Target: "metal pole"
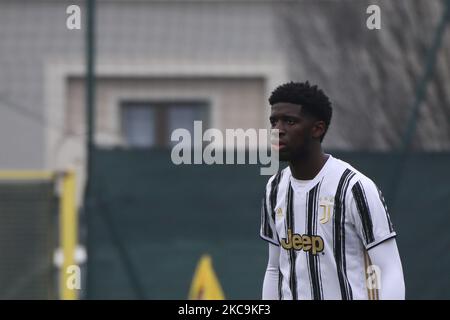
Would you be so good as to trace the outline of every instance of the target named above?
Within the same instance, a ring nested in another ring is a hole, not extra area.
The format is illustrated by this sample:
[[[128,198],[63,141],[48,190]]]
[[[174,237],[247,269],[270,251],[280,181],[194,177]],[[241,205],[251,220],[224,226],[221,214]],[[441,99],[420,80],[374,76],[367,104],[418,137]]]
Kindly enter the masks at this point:
[[[86,0],[86,57],[86,77],[85,84],[86,100],[85,119],[87,133],[86,140],[86,184],[84,197],[85,211],[85,216],[87,220],[87,249],[88,255],[87,266],[86,289],[86,296],[88,300],[92,293],[92,281],[93,279],[91,265],[92,267],[90,251],[92,247],[90,242],[92,238],[90,233],[92,229],[92,214],[94,211],[92,208],[93,201],[92,196],[92,184],[94,160],[94,143],[95,121],[95,35],[95,18],[96,0]]]

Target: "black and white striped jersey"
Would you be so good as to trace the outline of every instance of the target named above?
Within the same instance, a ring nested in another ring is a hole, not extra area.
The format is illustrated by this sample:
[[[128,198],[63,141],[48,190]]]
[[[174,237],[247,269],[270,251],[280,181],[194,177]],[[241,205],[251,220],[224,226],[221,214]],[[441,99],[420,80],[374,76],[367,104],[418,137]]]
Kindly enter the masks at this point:
[[[367,286],[367,272],[370,262],[367,251],[382,242],[396,236],[382,195],[374,182],[347,163],[330,155],[327,161],[317,176],[302,188],[293,188],[294,179],[288,167],[269,179],[262,205],[260,234],[262,238],[280,247],[279,268],[279,298],[284,299],[369,299],[377,297],[377,291]]]

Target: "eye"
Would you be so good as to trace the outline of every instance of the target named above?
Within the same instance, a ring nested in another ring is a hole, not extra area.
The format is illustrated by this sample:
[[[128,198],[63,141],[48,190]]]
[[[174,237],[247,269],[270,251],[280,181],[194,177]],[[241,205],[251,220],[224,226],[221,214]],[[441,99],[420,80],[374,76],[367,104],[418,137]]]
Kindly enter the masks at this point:
[[[287,121],[286,121],[288,125],[294,125],[295,123],[295,121],[291,119],[287,119]]]
[[[270,119],[270,123],[273,128],[276,124],[276,120],[274,119]]]

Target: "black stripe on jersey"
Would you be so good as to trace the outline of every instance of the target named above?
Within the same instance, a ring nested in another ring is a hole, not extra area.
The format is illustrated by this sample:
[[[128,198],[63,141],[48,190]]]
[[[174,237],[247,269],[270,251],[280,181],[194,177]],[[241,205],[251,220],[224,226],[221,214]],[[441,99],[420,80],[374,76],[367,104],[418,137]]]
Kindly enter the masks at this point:
[[[374,241],[373,226],[370,212],[366,197],[364,191],[362,184],[359,181],[353,186],[352,191],[356,204],[358,213],[359,213],[362,223],[364,236],[365,238],[366,244],[370,244]]]
[[[310,236],[316,235],[317,231],[317,222],[318,200],[318,191],[320,187],[320,182],[315,187],[308,192],[307,197],[307,234]],[[318,261],[318,257],[310,252],[308,252],[307,255],[312,293],[312,298],[315,300],[323,300],[322,292],[320,290],[321,286],[319,276]]]
[[[277,200],[278,191],[278,187],[282,176],[283,171],[279,171],[281,172],[278,172],[274,179],[272,181],[271,186],[271,190],[269,195],[269,199],[272,212],[271,211],[273,221],[275,221],[275,208]]]
[[[265,196],[262,201],[261,210],[261,228],[262,234],[260,234],[260,237],[264,240],[269,242],[277,246],[279,246],[279,238],[277,243],[277,239],[273,239],[273,233],[274,231],[270,225],[269,218]],[[277,233],[277,237],[278,239],[278,235]]]
[[[278,244],[274,238],[274,234],[276,231],[271,227],[270,220],[270,216],[275,225],[275,208],[277,198],[278,190],[278,186],[282,175],[282,171],[275,176],[271,183],[269,194],[269,204],[267,201],[267,196],[265,192],[264,196],[263,201],[261,209],[261,214],[262,218],[261,221],[263,233],[264,236],[269,239],[263,239],[272,243],[275,245],[279,246],[279,238],[278,240]],[[268,208],[270,203],[270,209]],[[276,237],[278,239],[278,233]]]
[[[310,234],[309,227],[309,222],[312,218],[310,216],[309,204],[310,200],[310,195],[312,190],[311,190],[307,192],[305,201],[306,206],[305,213],[306,211],[305,220],[305,230],[306,234]],[[309,257],[309,253],[307,251],[306,256],[307,268],[311,293],[311,299],[314,299],[314,292],[312,276],[311,265]]]
[[[267,234],[266,229],[266,212],[264,206],[265,208],[265,202],[263,197],[261,205],[261,223],[263,236]]]
[[[321,296],[322,301],[324,299],[323,294],[322,280],[321,273],[321,262],[320,257],[317,256],[316,258],[317,260],[318,271],[319,277],[319,282],[320,288],[319,288]]]
[[[290,262],[290,272],[289,285],[293,300],[297,300],[297,287],[296,264],[296,253],[294,248],[290,248],[288,253]],[[287,229],[290,229],[293,235],[295,232],[294,226],[295,226],[293,207],[293,190],[291,185],[289,182],[289,186],[287,194],[287,204],[286,221]]]
[[[268,210],[267,209],[266,196],[264,195],[263,203],[262,204],[262,208],[263,212],[262,213],[264,217],[263,223],[264,229],[264,235],[272,239],[273,239],[273,233],[272,229],[270,225],[269,218]]]
[[[320,261],[320,257],[319,255],[315,255],[314,257],[317,277],[320,300],[323,300],[323,291],[321,273]],[[318,215],[319,205],[319,200],[320,190],[323,179],[323,177],[321,181],[319,184],[315,203],[316,207],[315,211],[314,211],[316,216],[314,218],[314,235],[317,235],[317,223],[319,219]]]
[[[386,216],[388,223],[389,229],[391,233],[394,232],[394,228],[390,218],[385,200],[380,189],[379,190],[377,186],[379,197],[383,205],[385,210]]]
[[[283,279],[283,275],[280,268],[278,270],[279,273],[278,286],[279,300],[283,300],[282,289]]]
[[[351,287],[347,278],[345,254],[345,198],[350,180],[356,174],[347,168],[343,173],[340,179],[335,196],[333,227],[334,254],[337,268],[338,279],[340,284],[341,296],[343,300],[349,300],[353,299]]]

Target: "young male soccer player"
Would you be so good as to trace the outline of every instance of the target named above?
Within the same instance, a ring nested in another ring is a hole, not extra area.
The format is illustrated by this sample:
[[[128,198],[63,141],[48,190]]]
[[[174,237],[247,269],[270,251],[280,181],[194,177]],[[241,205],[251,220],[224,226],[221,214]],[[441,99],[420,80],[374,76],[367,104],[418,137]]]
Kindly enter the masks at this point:
[[[271,128],[279,130],[279,139],[272,144],[278,149],[280,161],[288,161],[289,166],[270,178],[267,184],[261,212],[261,237],[269,242],[269,258],[263,284],[262,299],[405,299],[405,288],[402,267],[395,239],[395,234],[382,194],[373,181],[347,163],[323,152],[321,144],[329,126],[332,114],[331,103],[323,91],[307,83],[290,82],[277,87],[270,96],[269,101],[272,107],[270,116]]]

